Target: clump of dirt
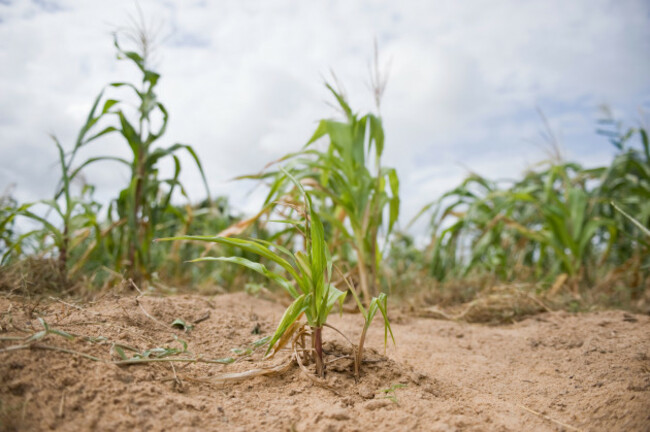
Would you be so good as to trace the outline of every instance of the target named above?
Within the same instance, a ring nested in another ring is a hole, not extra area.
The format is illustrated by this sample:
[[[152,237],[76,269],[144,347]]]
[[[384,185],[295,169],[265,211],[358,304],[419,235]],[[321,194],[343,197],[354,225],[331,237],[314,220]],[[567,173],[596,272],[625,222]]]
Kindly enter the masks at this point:
[[[325,342],[323,348],[326,371],[325,388],[329,389],[335,394],[345,398],[346,403],[353,405],[364,400],[379,398],[386,399],[397,403],[397,390],[411,386],[425,386],[429,388],[438,384],[428,375],[409,366],[399,363],[380,353],[374,348],[365,349],[360,381],[356,380],[354,374],[354,352],[351,346],[337,341]],[[314,369],[309,371],[315,373]]]
[[[369,330],[360,381],[354,379],[351,344],[331,329],[324,329],[326,372],[325,384],[315,382],[290,360],[292,351],[286,348],[270,360],[262,360],[265,349],[255,342],[273,332],[284,311],[282,305],[240,294],[214,296],[106,297],[93,303],[77,304],[68,300],[34,304],[18,297],[0,298],[0,430],[225,430],[234,431],[261,430],[331,431],[400,430],[648,430],[650,423],[647,409],[650,404],[650,317],[613,311],[580,315],[545,313],[512,325],[496,327],[420,318],[400,313],[392,323],[398,347],[389,345],[384,355],[384,330],[378,321]],[[359,315],[332,316],[330,322],[356,343],[364,321]],[[222,377],[262,369],[267,375],[232,382]],[[23,338],[43,330],[39,317],[55,332],[32,342]],[[170,362],[182,358],[195,360]]]

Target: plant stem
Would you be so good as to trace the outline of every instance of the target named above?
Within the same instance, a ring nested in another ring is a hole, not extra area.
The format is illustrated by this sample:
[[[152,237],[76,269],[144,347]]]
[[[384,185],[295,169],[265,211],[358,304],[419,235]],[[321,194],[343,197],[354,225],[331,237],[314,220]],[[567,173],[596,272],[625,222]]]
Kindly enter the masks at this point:
[[[316,373],[321,379],[324,375],[323,359],[322,344],[322,327],[312,327],[312,343],[314,351],[314,359],[316,367]]]
[[[362,249],[357,248],[358,256],[358,260],[357,264],[359,271],[360,284],[364,299],[363,299],[366,306],[368,306],[370,302],[371,298],[369,287],[368,275],[366,266],[365,255],[362,251]]]
[[[365,324],[360,339],[355,358],[354,366],[355,368],[355,377],[358,382],[360,375],[360,371],[363,354],[363,349],[366,335],[369,325]]]
[[[59,253],[59,267],[61,278],[64,284],[67,284],[67,261],[68,257],[69,237],[69,221],[67,218],[64,222],[64,228],[62,242],[61,247]],[[68,201],[67,205],[69,209],[70,204]]]
[[[143,229],[141,221],[144,217],[140,212],[144,213],[144,195],[146,175],[145,164],[146,157],[148,156],[143,144],[139,144],[134,175],[136,179],[135,192],[133,199],[132,217],[133,219],[133,231],[130,239],[129,252],[129,261],[131,277],[137,285],[141,285],[141,273],[140,269],[142,264],[138,253],[142,243],[141,242],[143,237],[141,231]],[[140,130],[142,131],[142,118],[140,121]],[[142,132],[140,132],[140,142],[142,142],[141,136]]]

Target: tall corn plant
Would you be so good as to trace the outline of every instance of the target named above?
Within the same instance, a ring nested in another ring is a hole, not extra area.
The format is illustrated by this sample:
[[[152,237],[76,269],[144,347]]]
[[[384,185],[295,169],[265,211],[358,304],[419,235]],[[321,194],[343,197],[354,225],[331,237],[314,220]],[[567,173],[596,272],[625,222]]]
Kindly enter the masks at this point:
[[[156,227],[166,213],[176,214],[170,200],[176,191],[186,196],[185,190],[179,180],[181,165],[177,152],[186,151],[196,163],[209,197],[209,191],[201,163],[193,148],[185,144],[174,144],[168,147],[161,147],[157,145],[164,134],[168,123],[168,112],[156,96],[156,88],[160,75],[151,69],[148,60],[150,48],[146,33],[140,32],[139,52],[123,50],[118,42],[118,35],[114,35],[114,44],[118,52],[118,58],[131,61],[143,75],[139,85],[126,82],[116,82],[109,85],[108,89],[125,88],[131,91],[137,103],[137,115],[134,122],[126,113],[132,101],[104,97],[105,90],[97,97],[85,123],[82,128],[69,160],[70,165],[79,150],[102,136],[118,134],[130,151],[130,158],[103,156],[90,158],[75,166],[70,176],[74,177],[89,165],[101,161],[115,161],[129,168],[130,182],[109,205],[107,225],[111,228],[106,238],[105,247],[116,270],[126,270],[129,276],[137,281],[150,274],[155,265],[152,259],[151,244]],[[159,166],[161,162],[170,158],[174,168],[171,178],[159,178]],[[102,119],[113,123],[100,130],[95,130]],[[156,128],[152,119],[157,116],[162,119],[160,125]]]
[[[276,264],[288,274],[293,283],[286,277],[269,269],[262,264],[242,257],[203,257],[192,260],[191,262],[219,261],[237,264],[257,272],[281,286],[294,300],[286,310],[278,326],[269,343],[268,353],[294,322],[304,313],[308,323],[312,330],[312,344],[317,375],[322,376],[324,370],[322,344],[322,330],[333,307],[337,302],[342,303],[346,294],[331,284],[332,259],[327,247],[324,228],[320,216],[315,210],[311,198],[296,179],[286,171],[282,171],[283,175],[296,186],[303,198],[303,204],[300,210],[303,215],[302,221],[289,221],[297,225],[305,235],[306,251],[292,252],[282,246],[258,239],[247,239],[207,236],[183,236],[159,239],[160,241],[187,240],[210,242],[235,247],[267,259]]]
[[[381,231],[388,238],[399,216],[399,180],[395,169],[380,165],[384,149],[385,137],[381,118],[372,114],[361,116],[353,112],[342,93],[326,84],[345,116],[345,121],[327,119],[321,120],[315,132],[301,151],[287,155],[279,160],[288,162],[295,176],[301,183],[313,185],[312,194],[318,214],[329,226],[340,256],[345,258],[345,247],[351,246],[356,256],[356,266],[359,276],[360,288],[367,303],[377,291],[379,272],[382,259],[378,238]],[[281,170],[271,171],[242,178],[272,179],[269,192],[265,201],[265,207],[286,200],[292,185]],[[316,149],[315,143],[326,136],[330,142],[326,150]]]

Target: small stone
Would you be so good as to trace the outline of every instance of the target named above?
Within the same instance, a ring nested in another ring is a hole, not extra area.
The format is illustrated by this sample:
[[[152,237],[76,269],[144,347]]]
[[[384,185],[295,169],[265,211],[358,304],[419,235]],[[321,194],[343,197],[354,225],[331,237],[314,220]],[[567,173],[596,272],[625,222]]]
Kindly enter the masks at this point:
[[[128,384],[132,383],[134,381],[134,377],[132,375],[128,374],[115,373],[115,378],[119,381],[123,383]]]
[[[434,386],[430,384],[423,387],[424,391],[434,396],[438,397],[440,394],[439,390],[434,387]]]
[[[360,386],[358,390],[358,393],[362,398],[367,399],[373,399],[375,396],[374,391],[373,391],[367,386]]]
[[[623,316],[623,321],[627,322],[631,322],[633,323],[638,322],[638,319],[634,317],[634,316],[628,313],[624,313]]]
[[[409,373],[409,378],[414,384],[418,384],[427,377],[427,375],[421,372],[416,370]]]

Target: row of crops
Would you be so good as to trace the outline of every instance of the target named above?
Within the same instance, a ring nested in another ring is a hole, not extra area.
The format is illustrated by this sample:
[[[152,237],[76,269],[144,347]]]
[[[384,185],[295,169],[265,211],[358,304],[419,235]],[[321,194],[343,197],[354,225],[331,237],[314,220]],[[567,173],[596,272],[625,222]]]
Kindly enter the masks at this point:
[[[59,154],[60,181],[51,198],[20,204],[7,192],[0,199],[0,253],[2,260],[0,283],[5,290],[90,292],[130,280],[137,285],[163,290],[217,286],[227,289],[264,290],[271,273],[269,289],[282,286],[288,271],[273,258],[235,240],[245,238],[275,254],[293,256],[298,267],[313,258],[311,224],[317,218],[321,224],[326,258],[325,280],[344,292],[349,289],[367,304],[381,294],[394,292],[407,296],[417,291],[448,293],[472,287],[472,296],[488,285],[526,282],[538,294],[568,294],[575,300],[592,300],[617,305],[644,306],[648,289],[650,237],[646,234],[650,221],[650,149],[646,127],[628,128],[609,117],[601,122],[595,139],[608,139],[617,151],[609,166],[589,168],[554,157],[523,174],[521,179],[509,182],[492,180],[472,173],[454,189],[425,203],[418,217],[430,219],[427,245],[418,248],[409,233],[394,231],[400,215],[399,177],[396,170],[383,164],[384,132],[381,116],[370,113],[362,115],[354,111],[343,93],[333,86],[327,86],[342,115],[339,120],[322,119],[305,146],[268,165],[262,172],[245,177],[265,184],[269,193],[258,213],[249,218],[233,213],[224,197],[211,197],[205,178],[211,175],[191,146],[178,144],[167,147],[160,145],[170,115],[155,93],[160,75],[150,68],[145,44],[133,52],[122,48],[116,35],[115,44],[120,58],[133,64],[142,73],[140,83],[112,82],[97,96],[75,142],[67,145],[52,137]],[[129,171],[129,180],[109,203],[98,202],[84,173],[97,164],[121,164]],[[180,177],[181,169],[198,170],[205,184],[205,200],[190,204]],[[78,155],[109,138],[128,149],[129,157],[101,156],[83,159]],[[378,72],[373,86],[378,105],[386,83]],[[174,167],[171,177],[162,177],[160,166],[169,163]],[[154,242],[156,238],[184,237],[184,241]],[[191,166],[180,164],[182,152],[190,156]],[[127,88],[131,97],[117,98]],[[203,262],[193,265],[185,262],[198,258]],[[227,256],[231,261],[209,259]]]

